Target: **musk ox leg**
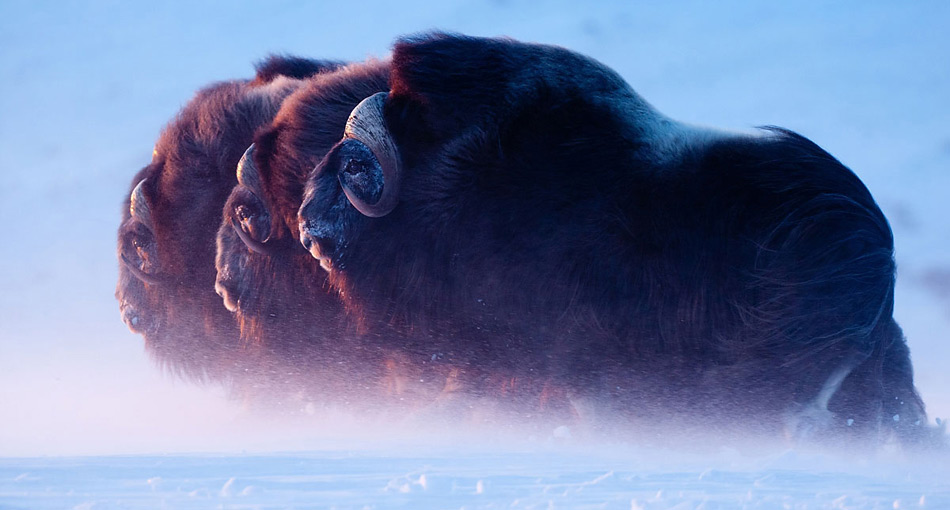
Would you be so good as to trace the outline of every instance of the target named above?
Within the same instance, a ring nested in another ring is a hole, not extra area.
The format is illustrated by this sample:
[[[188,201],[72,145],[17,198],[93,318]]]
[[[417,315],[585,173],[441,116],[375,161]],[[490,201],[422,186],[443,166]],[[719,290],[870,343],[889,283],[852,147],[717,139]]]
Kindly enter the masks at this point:
[[[451,383],[447,380],[452,374],[446,374],[444,367],[426,367],[411,356],[403,353],[388,352],[380,365],[381,373],[379,381],[381,391],[391,402],[401,402],[400,406],[406,406],[417,409],[429,406],[446,392],[444,388]]]
[[[785,430],[787,438],[798,441],[814,439],[821,433],[829,430],[834,426],[835,414],[829,408],[829,402],[837,394],[846,378],[863,362],[867,359],[869,355],[858,353],[853,353],[846,356],[844,360],[827,378],[816,396],[807,403],[788,412],[785,419]]]
[[[854,441],[855,446],[866,445],[871,439],[875,445],[894,440],[908,450],[932,450],[936,448],[949,446],[947,437],[937,428],[929,425],[923,403],[914,386],[910,354],[901,330],[892,318],[881,322],[873,334],[874,352],[847,377],[830,402],[830,409],[845,422],[847,437]]]
[[[498,407],[498,395],[491,391],[497,382],[500,387],[502,379],[481,373],[476,370],[472,371],[456,366],[446,366],[438,371],[438,377],[432,377],[442,383],[441,390],[434,391],[425,404],[413,418],[421,423],[429,423],[434,421],[442,423],[465,424],[486,423],[496,420],[500,413]],[[512,378],[508,390],[516,383]]]
[[[928,425],[924,404],[913,384],[913,371],[908,347],[900,327],[892,319],[887,328],[881,371],[883,390],[882,415],[882,429],[891,433],[900,444],[912,448],[931,449],[935,447],[950,448],[950,442],[943,430]]]

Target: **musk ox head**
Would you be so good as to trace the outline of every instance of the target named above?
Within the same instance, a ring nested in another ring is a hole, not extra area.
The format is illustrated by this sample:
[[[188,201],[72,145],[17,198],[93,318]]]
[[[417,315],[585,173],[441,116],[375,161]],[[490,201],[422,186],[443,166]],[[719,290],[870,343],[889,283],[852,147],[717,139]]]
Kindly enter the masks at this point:
[[[310,335],[309,329],[295,323],[306,318],[318,331],[322,325],[332,331],[332,324],[342,316],[339,301],[326,283],[326,274],[297,242],[297,214],[302,198],[304,181],[314,166],[339,139],[351,110],[364,96],[388,89],[388,63],[372,62],[350,66],[310,78],[296,93],[287,98],[281,110],[271,124],[259,132],[237,167],[237,183],[225,204],[222,221],[217,233],[216,278],[215,285],[227,308],[236,313],[246,339],[261,342],[264,338],[291,334],[290,330],[278,335],[272,330],[265,335],[260,328],[290,325],[297,335]],[[315,310],[326,310],[328,322],[314,316]],[[313,340],[320,337],[314,330]]]
[[[224,206],[222,221],[217,233],[216,278],[215,287],[228,310],[234,312],[244,341],[261,347],[282,364],[285,373],[291,374],[298,391],[321,401],[352,401],[358,392],[365,402],[369,395],[361,389],[378,386],[364,368],[379,362],[379,350],[364,342],[347,320],[336,291],[329,286],[326,273],[297,241],[297,211],[302,200],[303,184],[310,170],[338,140],[351,110],[364,96],[388,89],[388,63],[371,62],[366,64],[356,64],[311,78],[285,101],[281,111],[270,125],[260,130],[237,166],[237,183]],[[287,147],[305,147],[308,153],[283,150]],[[289,154],[301,155],[300,159],[288,160],[282,156]],[[299,112],[300,116],[287,115],[288,111]]]
[[[222,222],[217,234],[216,288],[227,308],[235,313],[244,341],[261,346],[286,362],[285,370],[296,374],[295,383],[312,398],[384,404],[387,396],[398,396],[399,402],[423,403],[442,390],[444,382],[421,367],[434,361],[427,357],[411,371],[406,358],[411,357],[405,337],[394,341],[395,333],[383,327],[370,332],[362,329],[358,316],[346,316],[338,292],[330,286],[327,274],[300,244],[297,237],[297,217],[307,176],[344,134],[347,118],[363,98],[389,89],[389,63],[370,61],[315,76],[286,100],[271,125],[260,130],[236,169],[238,182],[224,206]]]
[[[556,47],[437,34],[399,41],[393,53],[390,92],[369,95],[352,111],[341,139],[312,170],[299,211],[299,241],[326,270],[349,310],[369,322],[420,333],[464,363],[494,365],[515,375],[538,374],[630,412],[657,408],[685,414],[784,416],[792,409],[819,407],[838,430],[858,422],[864,434],[874,433],[895,400],[902,402],[901,416],[923,417],[922,405],[913,388],[905,342],[892,318],[894,272],[892,236],[885,218],[857,176],[804,137],[774,127],[744,136],[694,128],[663,116],[642,99],[615,72],[590,59]],[[280,147],[279,157],[305,167],[328,148],[322,142],[316,152],[299,143]]]
[[[311,61],[289,57],[272,57],[261,64],[256,80],[218,83],[200,91],[163,131],[154,149],[151,162],[134,176],[131,193],[125,201],[118,237],[119,278],[116,293],[123,319],[131,330],[144,335],[148,351],[163,364],[185,374],[196,377],[219,375],[233,364],[239,337],[232,317],[221,306],[213,291],[214,275],[214,233],[219,223],[221,207],[235,184],[234,167],[249,143],[256,129],[272,119],[284,98],[299,85],[300,81],[286,76],[308,75],[337,67],[336,63]]]

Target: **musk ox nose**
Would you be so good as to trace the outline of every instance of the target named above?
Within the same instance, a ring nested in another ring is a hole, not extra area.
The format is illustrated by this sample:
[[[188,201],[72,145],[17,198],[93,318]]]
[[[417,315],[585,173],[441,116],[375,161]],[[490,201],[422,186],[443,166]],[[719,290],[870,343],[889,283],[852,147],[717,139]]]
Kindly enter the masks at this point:
[[[305,221],[301,221],[298,225],[300,242],[307,251],[311,251],[312,246],[315,242],[309,231],[310,230]]]
[[[142,334],[147,332],[150,326],[149,322],[139,309],[127,303],[123,303],[120,307],[120,313],[123,321],[132,333]]]
[[[236,282],[231,279],[219,279],[221,278],[215,280],[215,291],[223,300],[224,305],[230,312],[234,312],[238,310],[240,302]]]
[[[301,218],[298,225],[300,242],[307,251],[316,259],[320,262],[321,267],[329,272],[331,265],[330,255],[335,252],[337,244],[324,224],[319,221],[305,218]]]

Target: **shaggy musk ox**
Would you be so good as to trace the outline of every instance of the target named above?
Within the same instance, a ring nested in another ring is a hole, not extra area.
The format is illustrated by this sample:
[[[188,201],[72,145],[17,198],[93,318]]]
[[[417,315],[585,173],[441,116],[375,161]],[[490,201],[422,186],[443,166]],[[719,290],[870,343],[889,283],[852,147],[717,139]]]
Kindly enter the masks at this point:
[[[298,215],[306,179],[312,170],[343,136],[350,113],[364,98],[389,90],[389,63],[370,61],[313,77],[286,100],[271,125],[260,130],[237,168],[238,183],[225,205],[217,239],[217,289],[228,309],[236,313],[244,340],[281,352],[283,358],[297,360],[294,378],[303,396],[318,401],[345,401],[372,412],[426,408],[423,417],[455,412],[471,401],[464,397],[499,396],[499,391],[480,395],[490,383],[478,366],[460,366],[432,350],[433,338],[424,330],[414,331],[363,321],[359,314],[346,314],[338,292],[330,286],[328,274],[298,241]],[[509,386],[502,391],[509,396],[542,393],[544,385],[515,390]],[[481,417],[486,407],[483,399],[479,411]],[[551,401],[543,406],[558,411]]]
[[[433,357],[503,375],[505,381],[543,380],[566,391],[578,408],[615,412],[637,422],[702,421],[703,427],[753,425],[770,434],[868,439],[895,436],[908,443],[927,436],[924,407],[914,388],[908,347],[892,316],[895,269],[891,228],[866,188],[852,172],[811,141],[779,127],[745,135],[696,128],[669,119],[651,107],[613,71],[591,59],[557,47],[437,34],[400,40],[393,51],[389,92],[370,96],[352,111],[344,136],[311,172],[299,216],[300,241],[325,268],[349,311],[371,329],[382,325],[412,334]],[[274,158],[300,169],[328,150],[323,140],[309,148],[305,142],[276,146]],[[280,115],[286,123],[304,123],[308,105],[298,104]]]
[[[314,315],[314,310],[326,311],[326,316],[314,322],[328,327],[343,314],[339,301],[322,283],[327,275],[297,241],[297,214],[302,198],[304,182],[310,171],[339,139],[351,111],[363,98],[388,89],[388,65],[380,63],[350,65],[334,72],[314,76],[284,101],[283,110],[254,137],[254,145],[248,149],[237,166],[237,183],[224,205],[223,216],[217,235],[216,270],[215,287],[229,310],[235,312],[247,341],[263,342],[285,334],[301,333],[301,325],[291,323]],[[305,155],[302,160],[287,160],[292,154],[281,147],[296,145],[309,146],[317,156]],[[303,111],[299,118],[288,118],[286,111]],[[283,327],[293,328],[286,331],[273,331]]]
[[[201,90],[163,130],[153,152],[151,163],[137,173],[133,179],[131,191],[125,201],[118,239],[119,278],[116,293],[123,319],[132,331],[143,334],[149,353],[165,366],[185,375],[199,379],[229,377],[238,365],[248,360],[241,351],[237,326],[214,292],[214,234],[219,222],[221,208],[236,182],[234,168],[258,127],[270,122],[284,98],[299,86],[301,78],[338,67],[338,63],[314,61],[290,57],[272,57],[259,65],[255,80],[218,83]]]
[[[455,390],[460,371],[418,346],[431,343],[381,324],[367,329],[358,315],[347,315],[338,294],[329,284],[327,273],[298,242],[297,219],[305,182],[312,169],[343,136],[345,125],[354,107],[364,98],[389,89],[389,63],[370,61],[312,77],[284,102],[272,124],[259,130],[237,169],[238,184],[224,206],[222,222],[217,234],[216,287],[227,308],[235,313],[245,342],[268,347],[293,363],[287,368],[301,398],[324,403],[348,402],[350,408],[375,414],[424,407],[429,411],[443,406],[430,406]]]
[[[216,278],[215,287],[228,309],[235,313],[244,341],[271,349],[293,365],[294,380],[305,397],[320,401],[359,401],[364,407],[387,393],[378,386],[386,383],[384,343],[360,335],[345,315],[338,295],[329,286],[326,273],[300,244],[297,237],[297,212],[302,201],[303,187],[309,172],[339,140],[351,111],[364,97],[389,89],[389,63],[369,61],[312,77],[286,100],[271,124],[260,129],[237,168],[238,182],[224,206],[222,221],[217,233]],[[300,152],[296,147],[308,147],[308,153]]]

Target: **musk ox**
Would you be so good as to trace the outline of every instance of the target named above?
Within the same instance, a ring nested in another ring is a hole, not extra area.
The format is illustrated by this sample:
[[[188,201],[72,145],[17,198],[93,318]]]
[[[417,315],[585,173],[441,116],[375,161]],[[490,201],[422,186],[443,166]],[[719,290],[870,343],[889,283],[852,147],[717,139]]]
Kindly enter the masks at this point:
[[[359,313],[346,314],[338,292],[329,285],[328,274],[298,241],[298,215],[305,182],[311,171],[342,137],[351,112],[364,98],[389,90],[389,63],[369,61],[315,76],[286,99],[271,125],[259,130],[237,169],[238,184],[224,206],[222,222],[217,234],[216,289],[238,320],[244,340],[282,353],[281,357],[298,362],[290,372],[301,393],[318,401],[346,401],[374,411],[426,407],[425,415],[455,413],[472,402],[468,397],[492,397],[479,403],[479,417],[501,397],[535,401],[536,406],[519,406],[534,413],[545,411],[554,418],[563,415],[564,407],[553,389],[523,382],[515,386],[509,378],[483,370],[476,364],[456,364],[433,347],[435,341],[428,331],[389,327],[386,323],[364,321]],[[439,332],[440,339],[467,344],[472,336]]]
[[[291,57],[272,57],[259,64],[255,80],[223,82],[202,89],[164,129],[154,149],[151,162],[134,176],[130,193],[125,201],[118,236],[119,276],[116,293],[123,319],[132,331],[143,334],[148,352],[162,364],[181,374],[200,379],[231,376],[238,365],[245,362],[236,325],[213,291],[214,273],[214,234],[219,222],[221,207],[236,183],[234,168],[257,128],[269,122],[276,113],[283,99],[301,83],[300,78],[339,67],[339,63],[315,61]]]
[[[350,112],[365,97],[388,89],[388,67],[385,63],[353,64],[336,71],[313,76],[285,101],[283,111],[302,109],[304,114],[292,120],[280,111],[271,123],[261,128],[236,168],[237,183],[224,206],[217,238],[215,287],[227,308],[236,314],[246,340],[264,342],[286,334],[300,333],[300,325],[287,324],[313,315],[315,310],[326,311],[326,316],[315,322],[329,328],[343,311],[335,295],[328,301],[328,287],[322,285],[327,276],[297,241],[297,214],[302,198],[304,182],[309,172],[322,157],[310,157],[301,161],[273,161],[259,157],[261,153],[279,156],[289,154],[279,148],[285,145],[302,144],[313,148],[314,152],[324,154],[339,140]],[[288,331],[274,331],[282,327],[293,327]],[[298,282],[317,283],[299,286]]]
[[[297,212],[302,201],[303,187],[309,172],[340,139],[351,110],[365,97],[388,90],[389,68],[386,62],[369,61],[313,76],[285,101],[272,123],[260,129],[237,168],[237,183],[224,206],[217,241],[215,289],[237,319],[244,342],[264,347],[289,363],[285,371],[289,388],[295,385],[302,398],[323,402],[348,402],[370,408],[388,393],[405,393],[392,376],[398,364],[384,354],[384,343],[360,334],[355,323],[345,316],[341,301],[328,284],[327,274],[299,243],[297,236]],[[300,146],[312,149],[306,154],[284,148]],[[380,391],[380,385],[388,385],[393,392]]]
[[[303,139],[268,150],[269,164],[304,169],[320,158],[308,180],[299,216],[299,240],[325,270],[348,311],[371,328],[383,325],[410,334],[427,354],[504,375],[503,381],[544,380],[564,389],[572,401],[632,419],[667,424],[702,415],[705,426],[756,424],[763,432],[866,440],[892,436],[911,443],[927,435],[925,409],[914,387],[908,348],[893,315],[895,269],[892,234],[884,215],[857,176],[809,139],[773,126],[747,135],[686,126],[657,112],[612,70],[595,61],[561,48],[504,40],[435,34],[399,40],[392,56],[390,91],[369,96],[352,111],[342,138],[328,153],[325,140],[310,146]],[[282,123],[304,125],[308,109],[304,101],[281,113]]]

